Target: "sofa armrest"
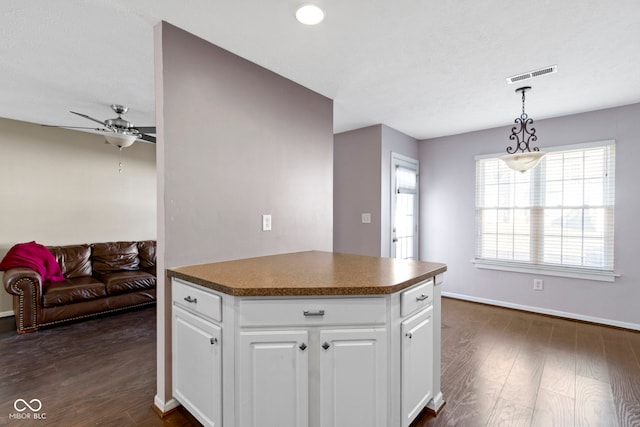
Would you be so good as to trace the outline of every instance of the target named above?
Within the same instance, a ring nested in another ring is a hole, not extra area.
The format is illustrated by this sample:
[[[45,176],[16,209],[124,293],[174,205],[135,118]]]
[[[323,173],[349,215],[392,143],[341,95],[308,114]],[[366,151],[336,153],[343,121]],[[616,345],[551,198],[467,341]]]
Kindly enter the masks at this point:
[[[33,270],[28,268],[21,267],[19,268],[13,268],[4,272],[3,280],[6,291],[11,294],[19,296],[26,292],[33,293],[42,294],[42,280],[40,274]],[[25,281],[31,282],[28,285]],[[24,288],[31,288],[28,290]]]
[[[13,306],[16,319],[17,333],[25,333],[37,330],[37,315],[42,299],[42,280],[40,274],[28,268],[13,268],[4,272],[3,283],[6,291],[15,296]]]

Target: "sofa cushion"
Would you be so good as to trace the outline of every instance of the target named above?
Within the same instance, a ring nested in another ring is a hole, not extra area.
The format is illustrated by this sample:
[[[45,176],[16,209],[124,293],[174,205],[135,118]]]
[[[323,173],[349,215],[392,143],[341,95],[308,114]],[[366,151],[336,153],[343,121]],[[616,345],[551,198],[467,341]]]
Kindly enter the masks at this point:
[[[108,243],[97,243],[92,245],[92,250],[93,268],[94,272],[101,273],[111,272],[123,270],[138,270],[140,262],[138,254],[138,247],[136,242],[110,242]]]
[[[138,242],[138,248],[140,260],[140,268],[147,269],[155,266],[156,262],[156,241],[151,240],[144,241]]]
[[[140,270],[136,271],[123,271],[99,274],[97,277],[104,283],[108,295],[113,295],[142,290],[155,288],[156,284],[156,277],[150,274]]]
[[[61,282],[51,283],[43,289],[43,303],[44,307],[49,307],[86,301],[107,296],[105,284],[90,276],[83,276],[85,277],[72,278]]]
[[[49,247],[61,268],[63,274],[67,279],[93,275],[92,271],[90,258],[91,254],[91,247],[87,244],[78,245],[60,246]]]

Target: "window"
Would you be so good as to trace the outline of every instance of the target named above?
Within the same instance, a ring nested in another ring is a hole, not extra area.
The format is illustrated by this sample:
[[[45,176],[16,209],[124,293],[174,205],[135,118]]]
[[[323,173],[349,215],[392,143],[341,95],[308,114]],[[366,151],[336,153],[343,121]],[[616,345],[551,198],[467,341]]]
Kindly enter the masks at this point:
[[[607,280],[613,280],[615,149],[615,141],[603,141],[594,143],[544,149],[549,152],[536,168],[526,173],[514,172],[498,159],[498,155],[476,157],[476,209],[477,231],[476,264],[494,268],[522,270],[535,269],[535,272]]]

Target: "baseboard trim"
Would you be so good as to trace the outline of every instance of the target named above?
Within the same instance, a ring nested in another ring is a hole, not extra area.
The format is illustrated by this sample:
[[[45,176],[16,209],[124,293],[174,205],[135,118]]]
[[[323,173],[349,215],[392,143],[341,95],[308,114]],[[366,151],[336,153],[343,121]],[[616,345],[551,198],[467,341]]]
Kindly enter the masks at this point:
[[[427,404],[426,408],[427,412],[434,416],[437,416],[443,408],[446,403],[441,392],[440,392]]]
[[[161,418],[165,417],[176,410],[180,405],[178,401],[173,398],[166,402],[162,401],[159,396],[156,395],[154,398],[154,402],[152,408]]]
[[[582,321],[638,331],[640,331],[640,324],[629,323],[583,315],[579,314],[548,309],[517,304],[496,300],[482,298],[449,292],[443,292],[440,294],[444,297],[469,301],[508,308],[559,317]]]
[[[8,310],[10,311],[6,311],[0,312],[0,318],[14,316],[14,311],[12,310]]]

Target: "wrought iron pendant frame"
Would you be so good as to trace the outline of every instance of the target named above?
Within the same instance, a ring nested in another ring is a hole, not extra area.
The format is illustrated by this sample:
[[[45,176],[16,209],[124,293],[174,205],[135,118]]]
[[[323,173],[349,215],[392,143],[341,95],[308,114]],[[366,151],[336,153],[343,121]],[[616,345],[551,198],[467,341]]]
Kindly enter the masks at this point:
[[[531,86],[526,86],[515,89],[515,93],[520,92],[522,95],[522,111],[521,116],[515,119],[516,126],[512,127],[511,134],[508,138],[512,141],[515,141],[515,147],[509,146],[506,150],[508,154],[513,154],[519,152],[526,153],[524,152],[539,151],[538,147],[530,148],[530,143],[537,141],[536,130],[534,127],[530,127],[533,123],[533,119],[529,118],[525,111],[525,92],[531,90]]]

